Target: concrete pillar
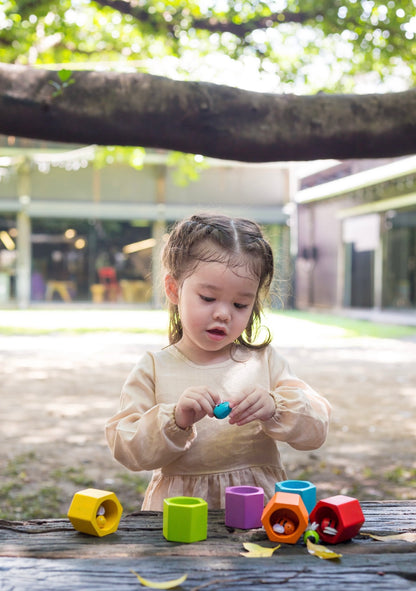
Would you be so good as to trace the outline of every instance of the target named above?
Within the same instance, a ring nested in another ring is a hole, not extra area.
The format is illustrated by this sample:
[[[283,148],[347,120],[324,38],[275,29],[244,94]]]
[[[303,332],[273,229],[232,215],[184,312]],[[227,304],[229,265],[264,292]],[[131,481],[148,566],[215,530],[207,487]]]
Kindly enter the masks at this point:
[[[17,256],[16,279],[16,293],[17,303],[19,308],[26,308],[30,305],[31,291],[31,221],[29,215],[24,210],[17,213]]]
[[[375,309],[381,310],[382,306],[383,284],[383,243],[381,230],[379,233],[378,242],[374,251],[374,267],[373,300],[373,304]],[[382,224],[379,224],[380,229]]]
[[[152,232],[152,236],[156,242],[155,246],[152,251],[152,304],[155,309],[159,309],[164,307],[163,284],[163,279],[161,267],[161,254],[163,246],[163,237],[166,232],[166,223],[162,220],[158,220],[153,223]]]
[[[342,220],[339,224],[339,228],[337,244],[337,262],[336,285],[336,306],[339,310],[344,306],[345,290],[345,279],[346,273],[345,264],[346,260],[345,247],[343,240],[342,229]]]
[[[17,304],[19,308],[26,308],[30,305],[31,291],[31,221],[27,211],[27,207],[30,203],[30,163],[26,160],[20,166],[18,172],[18,196],[21,209],[17,215],[17,255],[16,278],[16,294]]]
[[[157,166],[155,177],[155,205],[157,209],[157,219],[153,224],[152,231],[152,235],[156,243],[152,251],[152,304],[155,309],[159,309],[164,307],[164,300],[163,279],[161,267],[161,255],[163,247],[163,237],[166,232],[165,210],[166,196],[166,166]]]
[[[291,283],[290,296],[287,303],[288,307],[293,308],[297,308],[297,270],[298,248],[298,216],[296,196],[299,186],[299,181],[298,179],[295,164],[288,165],[287,174],[287,201],[283,208],[284,212],[289,214],[289,218],[288,223],[290,231],[290,235],[289,239],[290,249]]]

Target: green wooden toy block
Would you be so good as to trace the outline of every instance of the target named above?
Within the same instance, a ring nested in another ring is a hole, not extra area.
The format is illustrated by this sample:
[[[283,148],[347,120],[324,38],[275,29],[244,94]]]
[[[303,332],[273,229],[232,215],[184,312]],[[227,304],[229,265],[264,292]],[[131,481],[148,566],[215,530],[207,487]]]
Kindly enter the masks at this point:
[[[164,499],[163,516],[163,535],[169,541],[190,543],[205,540],[207,536],[208,506],[206,502],[202,498],[194,497],[173,497]]]

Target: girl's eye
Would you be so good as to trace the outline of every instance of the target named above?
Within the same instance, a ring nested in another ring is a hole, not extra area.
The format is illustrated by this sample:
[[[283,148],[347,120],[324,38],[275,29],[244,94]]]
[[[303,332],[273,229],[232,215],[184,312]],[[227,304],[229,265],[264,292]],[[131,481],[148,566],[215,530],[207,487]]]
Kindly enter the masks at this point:
[[[236,303],[234,304],[235,308],[236,308],[240,310],[240,309],[244,309],[248,307],[248,305],[246,304],[242,304]]]
[[[215,301],[215,298],[214,298],[207,296],[200,295],[200,297],[203,301],[207,302],[211,302]]]

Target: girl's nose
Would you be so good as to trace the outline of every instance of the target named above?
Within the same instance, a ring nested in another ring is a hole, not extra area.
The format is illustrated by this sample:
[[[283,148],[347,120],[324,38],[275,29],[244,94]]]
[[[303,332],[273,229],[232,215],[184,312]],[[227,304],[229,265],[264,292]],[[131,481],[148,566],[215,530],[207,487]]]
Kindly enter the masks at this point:
[[[225,306],[221,306],[223,307],[217,307],[214,313],[214,318],[223,322],[227,322],[230,318],[230,313],[227,307]]]

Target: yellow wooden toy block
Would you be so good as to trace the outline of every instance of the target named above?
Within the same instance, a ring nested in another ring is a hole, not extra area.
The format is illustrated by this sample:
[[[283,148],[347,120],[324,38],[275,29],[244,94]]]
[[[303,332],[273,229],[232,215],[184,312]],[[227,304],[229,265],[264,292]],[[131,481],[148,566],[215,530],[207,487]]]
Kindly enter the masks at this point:
[[[123,509],[115,494],[110,491],[89,488],[75,493],[68,511],[67,515],[75,529],[83,533],[101,537],[113,533],[117,530],[121,517]]]

